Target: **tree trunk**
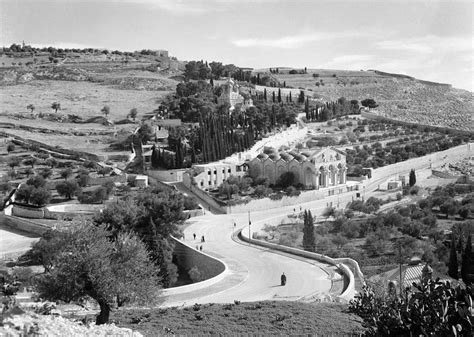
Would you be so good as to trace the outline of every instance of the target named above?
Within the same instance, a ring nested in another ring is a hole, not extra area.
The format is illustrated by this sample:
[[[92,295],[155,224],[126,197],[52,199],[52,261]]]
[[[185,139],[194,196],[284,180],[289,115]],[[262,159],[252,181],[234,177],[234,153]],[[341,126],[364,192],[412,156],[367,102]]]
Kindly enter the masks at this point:
[[[109,319],[110,311],[110,307],[108,303],[104,299],[101,299],[97,300],[100,307],[100,311],[99,315],[96,318],[96,325],[99,325],[108,323]]]

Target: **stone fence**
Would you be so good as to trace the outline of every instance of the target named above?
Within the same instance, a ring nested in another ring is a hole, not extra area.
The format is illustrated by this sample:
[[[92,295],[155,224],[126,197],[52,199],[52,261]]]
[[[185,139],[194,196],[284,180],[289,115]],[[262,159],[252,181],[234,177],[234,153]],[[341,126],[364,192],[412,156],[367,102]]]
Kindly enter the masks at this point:
[[[346,264],[350,264],[357,272],[358,276],[362,279],[363,275],[356,261],[348,258],[338,259],[334,259],[321,254],[309,252],[294,248],[271,243],[260,240],[252,239],[249,238],[245,230],[240,230],[239,237],[244,241],[263,247],[311,259],[336,266],[343,274],[347,281],[344,283],[348,285],[338,297],[341,301],[346,302],[350,301],[355,296],[355,280],[354,275],[351,270]]]
[[[176,238],[172,237],[175,244],[175,249],[173,254],[175,255],[180,266],[182,266],[188,271],[194,267],[198,269],[204,281],[202,281],[187,285],[165,289],[163,291],[163,295],[167,296],[186,293],[208,287],[222,280],[228,273],[228,268],[224,262],[207,254],[197,250],[194,248]]]

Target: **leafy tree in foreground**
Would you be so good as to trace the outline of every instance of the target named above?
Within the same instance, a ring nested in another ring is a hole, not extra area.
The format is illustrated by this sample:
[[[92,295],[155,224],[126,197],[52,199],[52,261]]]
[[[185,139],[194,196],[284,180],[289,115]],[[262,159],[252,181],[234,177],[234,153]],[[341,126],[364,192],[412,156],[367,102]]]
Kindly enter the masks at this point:
[[[109,233],[102,227],[97,227],[89,223],[81,223],[73,226],[65,233],[53,232],[33,245],[32,252],[47,268],[45,273],[36,279],[36,288],[42,298],[70,302],[89,296],[98,302],[100,308],[100,312],[96,319],[96,324],[103,324],[108,322],[111,308],[115,303],[119,306],[129,303],[146,304],[157,300],[159,288],[159,279],[156,274],[156,268],[150,260],[145,246],[135,235],[120,233],[115,241],[109,240]]]
[[[142,194],[134,198],[130,198],[109,204],[102,212],[95,217],[94,221],[98,224],[106,224],[108,229],[115,235],[123,231],[132,231],[138,234],[141,239],[145,242],[153,260],[160,270],[159,275],[162,279],[162,283],[165,288],[171,286],[177,281],[177,268],[172,262],[173,242],[170,236],[179,234],[178,225],[184,221],[185,217],[183,213],[184,204],[182,195],[175,191],[162,188],[149,188]]]
[[[470,286],[464,289],[459,286],[455,287],[448,282],[428,280],[420,284],[414,284],[414,292],[408,291],[406,297],[389,296],[385,298],[377,296],[370,287],[366,287],[350,302],[349,310],[362,317],[367,328],[366,335],[373,336],[472,336],[473,308],[472,300],[473,290]]]

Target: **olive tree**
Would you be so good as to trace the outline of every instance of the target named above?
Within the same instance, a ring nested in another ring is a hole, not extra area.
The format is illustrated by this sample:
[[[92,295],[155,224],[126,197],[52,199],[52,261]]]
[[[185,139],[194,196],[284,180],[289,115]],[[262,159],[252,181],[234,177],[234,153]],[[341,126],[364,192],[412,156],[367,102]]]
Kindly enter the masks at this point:
[[[88,222],[76,223],[64,232],[51,232],[32,247],[31,254],[47,267],[45,273],[36,279],[36,289],[41,297],[50,300],[61,300],[69,302],[88,296],[96,300],[100,307],[100,312],[96,319],[96,324],[103,324],[108,322],[111,309],[114,305],[121,306],[127,303],[150,304],[157,301],[160,287],[160,280],[157,275],[157,269],[150,259],[144,244],[136,235],[128,233],[119,233],[115,240],[110,240],[110,233],[102,226],[96,226]]]

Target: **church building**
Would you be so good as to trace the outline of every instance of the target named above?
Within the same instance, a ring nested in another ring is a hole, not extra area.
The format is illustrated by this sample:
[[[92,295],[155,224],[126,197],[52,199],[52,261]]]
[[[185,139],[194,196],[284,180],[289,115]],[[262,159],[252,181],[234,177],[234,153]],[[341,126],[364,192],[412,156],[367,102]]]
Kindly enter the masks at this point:
[[[326,188],[346,184],[346,175],[347,171],[346,164],[346,157],[343,152],[332,148],[323,148],[301,152],[301,153],[293,151],[287,152],[279,152],[275,149],[270,147],[265,147],[263,152],[249,162],[248,161],[249,173],[252,178],[265,177],[269,179],[270,184],[275,184],[280,176],[286,172],[292,172],[295,176],[297,182],[302,184],[307,189],[313,189]]]

